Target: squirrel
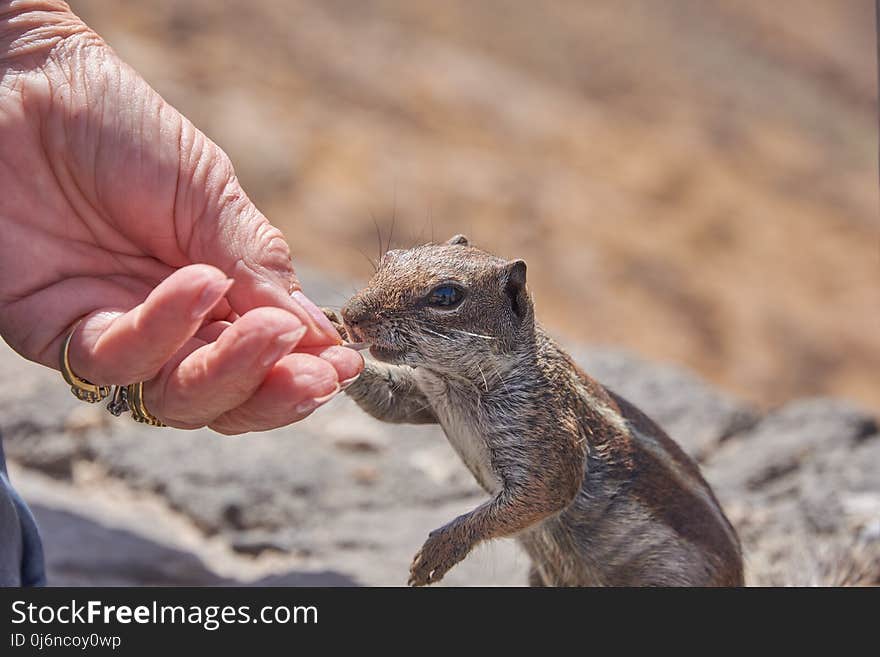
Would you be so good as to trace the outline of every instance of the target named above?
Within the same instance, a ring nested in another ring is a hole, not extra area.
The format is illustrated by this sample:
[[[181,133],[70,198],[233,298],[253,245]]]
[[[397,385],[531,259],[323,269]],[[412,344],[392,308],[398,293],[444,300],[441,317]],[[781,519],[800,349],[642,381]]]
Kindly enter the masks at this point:
[[[369,345],[370,356],[360,377],[345,390],[365,412],[383,421],[398,423],[437,423],[480,486],[491,496],[487,501],[431,533],[411,564],[409,585],[420,586],[435,583],[478,544],[499,537],[516,537],[531,559],[530,586],[742,586],[743,564],[739,538],[695,462],[656,424],[632,404],[589,377],[535,321],[533,303],[526,285],[526,263],[522,260],[508,261],[469,245],[467,238],[458,234],[445,243],[386,252],[370,282],[343,306],[341,323],[334,312],[325,310],[345,340]]]

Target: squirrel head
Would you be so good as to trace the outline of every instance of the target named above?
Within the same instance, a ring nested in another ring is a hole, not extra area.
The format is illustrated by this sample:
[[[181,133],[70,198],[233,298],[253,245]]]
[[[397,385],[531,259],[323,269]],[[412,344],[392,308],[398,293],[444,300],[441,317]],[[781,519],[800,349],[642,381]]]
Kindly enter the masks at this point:
[[[371,344],[371,355],[382,361],[450,372],[460,372],[471,360],[479,365],[481,357],[503,357],[530,340],[534,333],[533,305],[526,286],[526,263],[521,260],[508,261],[471,246],[463,235],[456,235],[444,244],[427,244],[409,249],[388,251],[383,257],[376,273],[366,286],[348,301],[342,310],[343,320],[351,340]]]

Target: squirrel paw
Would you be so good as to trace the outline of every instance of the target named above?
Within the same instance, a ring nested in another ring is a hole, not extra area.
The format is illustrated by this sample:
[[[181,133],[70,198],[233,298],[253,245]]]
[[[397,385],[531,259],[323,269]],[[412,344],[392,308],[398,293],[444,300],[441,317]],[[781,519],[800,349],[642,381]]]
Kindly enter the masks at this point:
[[[344,341],[348,341],[348,335],[343,323],[336,312],[330,308],[323,307],[321,310],[337,331],[343,340]]]
[[[408,584],[412,586],[422,586],[440,581],[445,574],[455,565],[466,557],[472,547],[453,526],[448,525],[430,533],[427,540],[412,562]]]

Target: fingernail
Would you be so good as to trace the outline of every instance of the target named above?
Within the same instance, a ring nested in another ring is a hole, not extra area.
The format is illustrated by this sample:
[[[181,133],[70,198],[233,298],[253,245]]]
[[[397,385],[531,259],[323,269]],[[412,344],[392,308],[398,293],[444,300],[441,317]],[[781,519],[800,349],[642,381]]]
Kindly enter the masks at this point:
[[[265,368],[273,364],[289,353],[293,348],[302,338],[308,330],[306,326],[300,326],[298,328],[278,336],[274,339],[272,344],[266,349],[260,360],[260,365]]]
[[[341,342],[341,338],[333,325],[320,309],[301,291],[298,290],[291,293],[291,297],[299,303],[309,314],[320,328],[326,332],[327,334],[336,338],[337,342]]]
[[[350,378],[340,382],[340,390],[344,390],[360,378],[361,374],[359,372],[358,374]]]
[[[222,280],[214,280],[208,283],[201,292],[200,296],[191,313],[191,318],[194,320],[203,318],[220,300],[232,286],[234,282],[232,278]]]
[[[341,384],[337,384],[335,389],[329,394],[319,397],[301,402],[300,404],[294,407],[294,412],[298,415],[304,415],[311,412],[331,399],[341,391]]]
[[[294,407],[294,413],[299,416],[307,415],[316,409],[320,404],[313,400],[307,400]]]
[[[337,384],[332,392],[326,395],[320,397],[316,397],[313,401],[318,405],[325,403],[331,399],[339,393],[341,389],[341,384]]]
[[[347,343],[343,343],[341,346],[357,351],[361,351],[369,348],[370,344],[366,342],[362,342],[354,343],[351,342]]]

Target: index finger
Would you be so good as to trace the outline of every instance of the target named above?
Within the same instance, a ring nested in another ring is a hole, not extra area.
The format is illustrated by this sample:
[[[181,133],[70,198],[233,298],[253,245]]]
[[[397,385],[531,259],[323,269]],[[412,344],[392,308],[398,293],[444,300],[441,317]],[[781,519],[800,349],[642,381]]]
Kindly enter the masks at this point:
[[[292,313],[307,327],[307,331],[300,344],[306,347],[314,347],[339,344],[341,340],[336,330],[322,312],[299,287],[298,282],[294,283],[294,289],[291,293],[253,267],[246,264],[244,260],[238,260],[230,274],[236,283],[229,296],[232,309],[240,315],[260,306],[274,306]]]

